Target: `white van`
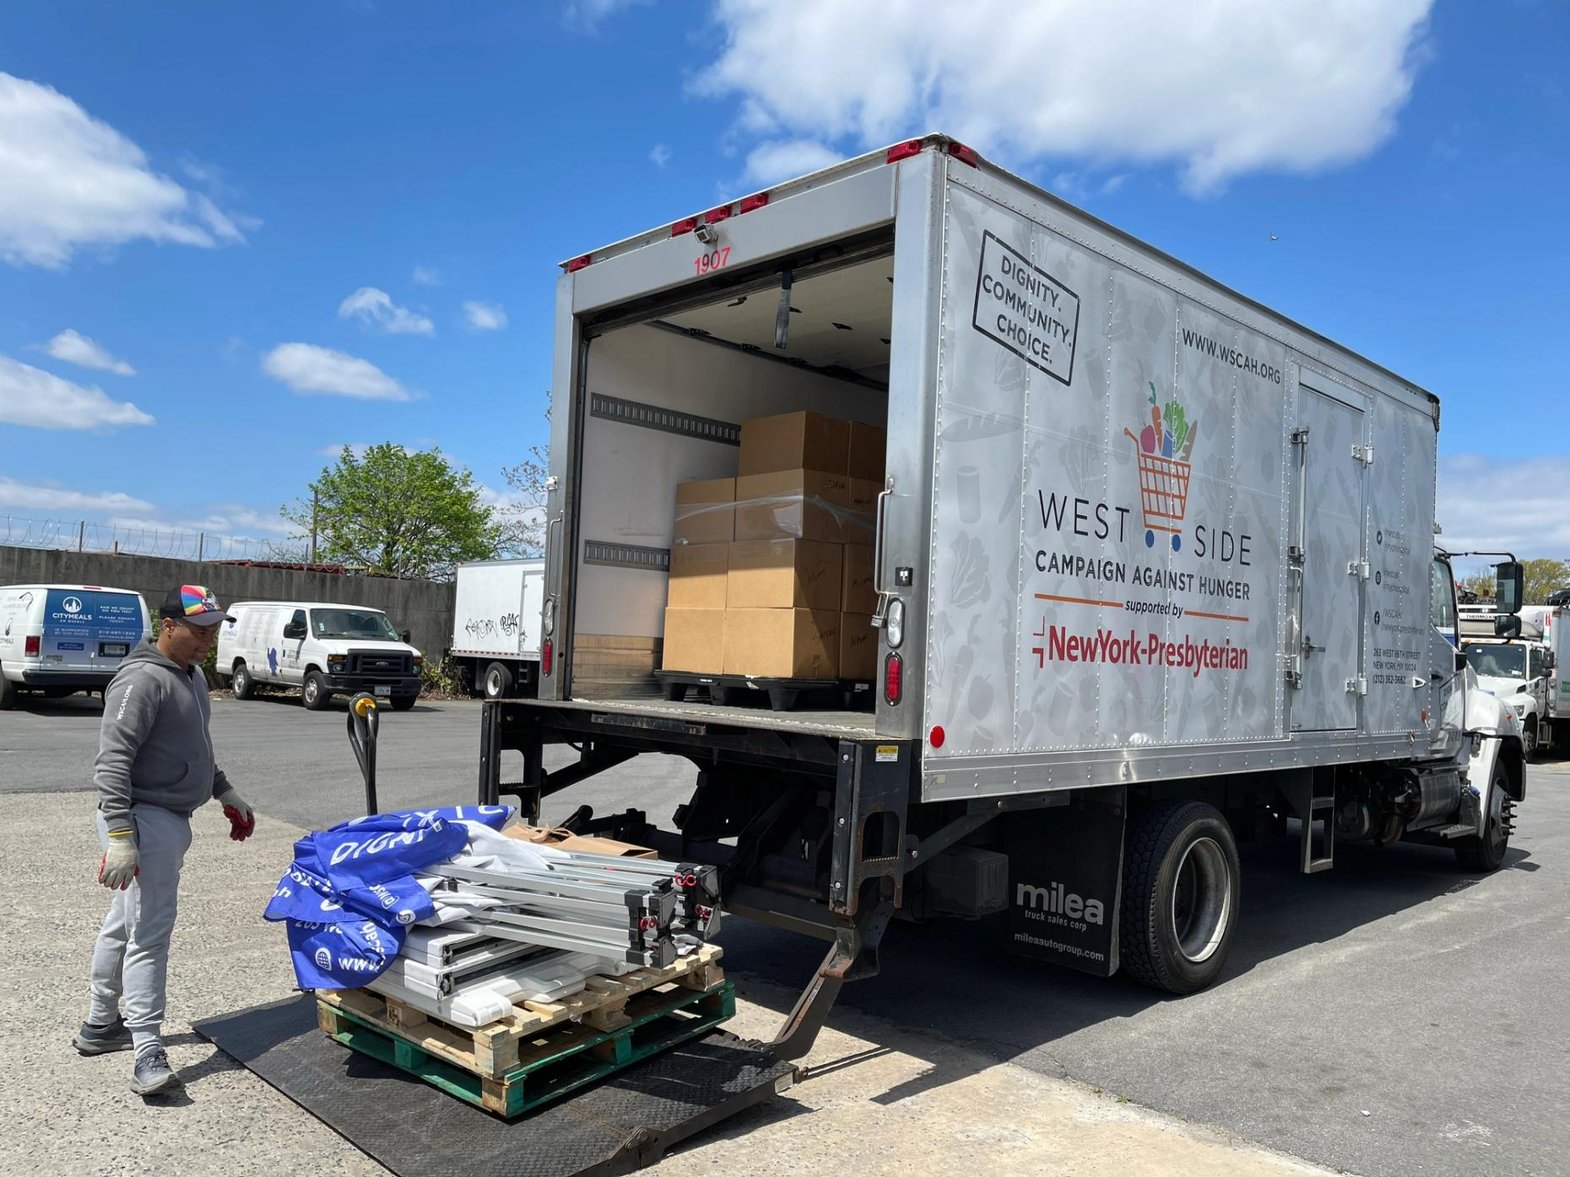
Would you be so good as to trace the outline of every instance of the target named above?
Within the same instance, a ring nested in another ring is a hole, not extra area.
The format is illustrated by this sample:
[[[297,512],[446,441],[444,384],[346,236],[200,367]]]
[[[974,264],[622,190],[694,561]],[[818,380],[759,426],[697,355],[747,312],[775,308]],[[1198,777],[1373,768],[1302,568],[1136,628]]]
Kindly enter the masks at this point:
[[[365,691],[389,701],[395,710],[412,708],[420,690],[423,656],[395,628],[384,612],[368,607],[338,603],[304,602],[240,602],[226,607],[233,620],[221,623],[215,670],[231,686],[235,699],[249,699],[258,683],[299,687],[306,709],[324,709],[334,695]]]
[[[80,691],[104,690],[129,651],[151,632],[149,613],[142,595],[132,590],[92,585],[36,584],[0,586],[0,709],[13,709],[21,692],[37,692],[52,699]]]

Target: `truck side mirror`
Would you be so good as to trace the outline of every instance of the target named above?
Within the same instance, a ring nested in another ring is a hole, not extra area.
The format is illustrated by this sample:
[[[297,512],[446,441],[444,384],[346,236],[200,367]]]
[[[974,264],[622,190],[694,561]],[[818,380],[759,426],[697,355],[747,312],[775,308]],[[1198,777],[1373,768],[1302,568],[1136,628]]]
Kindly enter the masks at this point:
[[[292,622],[285,625],[283,632],[284,639],[288,640],[303,639],[306,635],[306,626],[302,623]]]
[[[1545,660],[1544,665],[1545,671],[1552,671],[1556,669],[1557,661],[1555,654],[1551,651],[1546,651],[1544,655]]]
[[[1495,636],[1502,639],[1509,640],[1519,637],[1521,630],[1521,621],[1519,616],[1513,613],[1496,615],[1494,624]]]
[[[1513,561],[1506,561],[1496,566],[1496,612],[1504,614],[1518,614],[1523,602],[1524,588],[1524,575],[1522,565]]]
[[[400,639],[405,644],[410,644],[411,632],[409,629],[400,630]]]
[[[1454,665],[1457,672],[1463,671],[1466,667],[1468,663],[1468,655],[1466,649],[1462,648],[1457,648],[1454,654]]]

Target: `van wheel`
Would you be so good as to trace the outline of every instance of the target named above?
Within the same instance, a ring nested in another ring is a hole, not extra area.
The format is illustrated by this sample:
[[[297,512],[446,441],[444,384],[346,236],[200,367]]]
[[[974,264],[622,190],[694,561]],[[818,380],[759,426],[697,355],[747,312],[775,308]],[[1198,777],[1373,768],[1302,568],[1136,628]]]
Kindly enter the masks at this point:
[[[255,691],[255,682],[246,665],[242,662],[238,662],[234,665],[231,677],[231,688],[234,698],[241,700],[248,700],[254,697]]]
[[[331,696],[325,685],[322,674],[314,669],[307,672],[304,678],[302,690],[302,703],[306,709],[316,711],[323,710],[328,706]]]
[[[3,671],[0,671],[0,710],[10,710],[15,708],[18,698],[18,693],[14,685],[4,677]]]
[[[1192,993],[1209,985],[1219,974],[1232,945],[1240,900],[1240,866],[1232,833],[1221,812],[1202,802],[1175,801],[1151,805],[1132,815],[1127,834],[1119,940],[1122,969],[1143,984],[1177,994]]]
[[[1503,765],[1496,760],[1489,795],[1489,811],[1481,836],[1474,835],[1457,841],[1454,845],[1457,862],[1465,870],[1486,873],[1497,871],[1504,864],[1514,820],[1514,801],[1506,792],[1507,774]]]
[[[417,696],[393,696],[390,701],[393,710],[401,712],[411,710],[414,706],[417,700]]]
[[[509,668],[498,662],[492,662],[486,667],[482,682],[482,691],[485,699],[492,700],[510,697],[513,687],[513,676]]]

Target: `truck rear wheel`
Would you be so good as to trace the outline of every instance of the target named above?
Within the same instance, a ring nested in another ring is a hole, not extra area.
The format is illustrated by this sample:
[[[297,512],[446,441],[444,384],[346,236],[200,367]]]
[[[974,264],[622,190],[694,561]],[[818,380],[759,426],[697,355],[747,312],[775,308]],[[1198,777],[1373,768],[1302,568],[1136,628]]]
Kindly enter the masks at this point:
[[[305,708],[313,711],[325,709],[329,704],[331,696],[325,685],[322,674],[314,669],[307,672],[304,678],[302,689],[302,703]]]
[[[1119,939],[1121,967],[1140,983],[1176,994],[1192,993],[1209,985],[1219,974],[1232,945],[1240,900],[1240,868],[1234,840],[1224,816],[1211,805],[1190,800],[1153,804],[1132,815],[1127,834]]]
[[[1463,869],[1491,874],[1504,864],[1513,820],[1513,801],[1506,791],[1507,775],[1504,765],[1496,759],[1489,796],[1489,810],[1481,836],[1476,835],[1458,840],[1454,845],[1457,862]]]
[[[492,662],[486,666],[482,682],[482,692],[485,698],[492,700],[510,697],[513,687],[513,676],[509,668],[500,662]]]
[[[242,662],[236,662],[233,667],[231,675],[231,690],[234,698],[238,700],[248,700],[254,696],[255,687],[254,680],[247,666]]]

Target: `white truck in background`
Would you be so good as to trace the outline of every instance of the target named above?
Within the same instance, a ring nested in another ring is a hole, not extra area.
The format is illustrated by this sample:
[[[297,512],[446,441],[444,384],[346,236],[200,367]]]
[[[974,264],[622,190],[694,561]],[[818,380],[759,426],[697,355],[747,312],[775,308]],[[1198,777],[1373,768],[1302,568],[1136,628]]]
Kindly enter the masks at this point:
[[[1545,748],[1557,748],[1570,734],[1570,681],[1560,671],[1570,647],[1570,606],[1526,605],[1519,612],[1520,632],[1518,637],[1498,636],[1496,621],[1500,616],[1491,602],[1460,607],[1460,625],[1463,647],[1481,688],[1496,696],[1511,709],[1523,730],[1523,755],[1528,761]]]
[[[524,558],[471,562],[457,566],[453,631],[449,651],[471,693],[494,699],[533,694],[538,680],[540,649],[540,629],[545,568],[545,560]]]

